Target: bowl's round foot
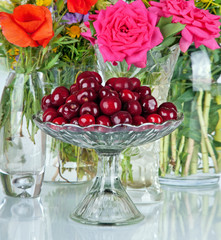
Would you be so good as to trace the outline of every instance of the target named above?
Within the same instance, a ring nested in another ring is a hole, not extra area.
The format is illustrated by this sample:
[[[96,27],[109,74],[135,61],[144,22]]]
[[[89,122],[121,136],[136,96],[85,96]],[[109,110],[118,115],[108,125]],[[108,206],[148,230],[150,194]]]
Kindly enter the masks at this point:
[[[86,224],[95,225],[125,225],[134,224],[144,219],[144,217],[138,210],[125,191],[120,182],[113,187],[103,189],[101,188],[95,188],[97,185],[95,180],[94,186],[90,191],[85,197],[82,202],[78,205],[76,209],[70,216],[70,218],[78,222]]]

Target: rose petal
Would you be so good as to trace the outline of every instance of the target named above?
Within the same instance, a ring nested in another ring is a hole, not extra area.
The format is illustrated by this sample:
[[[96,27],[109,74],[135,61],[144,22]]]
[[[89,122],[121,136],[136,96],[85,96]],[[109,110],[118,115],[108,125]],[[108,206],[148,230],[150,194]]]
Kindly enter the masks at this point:
[[[179,43],[180,49],[182,52],[186,52],[192,43],[193,42],[190,42],[183,37],[182,36]]]

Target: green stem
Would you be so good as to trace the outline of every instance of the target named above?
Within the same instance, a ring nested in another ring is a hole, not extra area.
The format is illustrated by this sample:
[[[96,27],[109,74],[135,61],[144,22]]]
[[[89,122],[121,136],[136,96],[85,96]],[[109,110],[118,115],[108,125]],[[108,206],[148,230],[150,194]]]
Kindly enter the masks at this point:
[[[192,157],[194,148],[194,145],[195,141],[191,138],[188,139],[188,144],[187,157],[184,169],[183,175],[186,176],[189,174],[189,170]]]
[[[221,108],[219,111],[218,109],[219,120],[215,129],[215,131],[214,140],[220,143],[220,146],[217,146],[216,149],[218,156],[217,160],[218,164],[219,171],[221,171]],[[221,95],[219,95],[215,97],[215,100],[218,105],[221,105]]]
[[[175,131],[171,133],[171,154],[172,152],[171,157],[171,159],[172,157],[171,162],[174,163],[177,161],[176,152],[176,142],[177,138],[176,140],[177,132],[178,130],[176,129]]]
[[[194,149],[193,151],[191,163],[190,170],[190,174],[195,174],[197,173],[198,165],[198,159],[199,145],[197,144],[194,145]]]
[[[214,167],[216,172],[218,172],[218,168],[217,161],[215,155],[215,154],[212,147],[207,135],[206,127],[205,122],[203,116],[202,106],[203,90],[201,90],[200,89],[199,94],[197,101],[197,110],[200,124],[201,128],[201,133],[206,143],[207,149],[213,161]]]
[[[169,141],[169,135],[168,135],[164,137],[164,149],[163,147],[164,151],[163,149],[164,153],[163,151],[164,156],[163,165],[164,173],[166,173],[168,168],[168,155]]]
[[[164,155],[164,138],[161,138],[160,141],[160,166],[161,176],[165,176],[164,167],[163,169]]]
[[[204,173],[208,173],[209,171],[209,167],[208,154],[205,140],[202,134],[201,139],[201,149],[202,157],[203,167],[203,171]]]
[[[185,144],[185,136],[182,136],[181,139],[179,146],[177,157],[176,165],[175,170],[175,175],[179,175],[180,165],[181,165],[180,162],[180,155],[183,151]]]
[[[206,132],[208,131],[209,113],[211,101],[212,97],[211,98],[211,93],[207,91],[205,91],[204,107],[203,116],[205,124],[205,128]],[[209,165],[208,152],[206,147],[206,143],[203,137],[202,136],[201,143],[202,158],[203,164],[203,172],[207,173],[208,171],[209,173]]]

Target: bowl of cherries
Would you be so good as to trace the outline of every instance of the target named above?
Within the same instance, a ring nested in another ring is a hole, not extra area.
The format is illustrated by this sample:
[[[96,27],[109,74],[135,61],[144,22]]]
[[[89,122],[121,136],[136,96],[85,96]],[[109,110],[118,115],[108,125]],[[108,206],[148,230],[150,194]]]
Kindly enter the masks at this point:
[[[177,108],[172,102],[165,102],[158,106],[157,100],[152,96],[150,87],[146,86],[141,86],[141,81],[137,78],[128,78],[124,77],[114,78],[110,78],[103,86],[101,77],[97,72],[89,71],[85,71],[78,75],[75,83],[71,85],[69,89],[63,86],[59,86],[52,91],[52,93],[43,97],[41,103],[41,107],[43,112],[42,119],[43,122],[51,122],[57,125],[72,124],[77,125],[80,127],[86,127],[92,125],[100,125],[109,127],[113,127],[117,125],[125,125],[139,126],[148,123],[161,124],[169,120],[177,120]]]
[[[182,123],[183,115],[177,112],[175,105],[169,102],[164,103],[159,106],[156,100],[151,94],[151,89],[147,86],[141,86],[140,79],[122,77],[109,79],[103,86],[99,73],[86,71],[78,75],[74,84],[68,89],[63,86],[58,87],[52,91],[52,93],[43,97],[41,104],[43,115],[33,116],[34,121],[39,128],[49,135],[62,141],[81,147],[95,149],[99,157],[99,164],[97,176],[92,187],[79,204],[71,215],[71,219],[80,222],[90,224],[121,225],[130,224],[141,221],[144,217],[137,209],[129,197],[122,185],[118,176],[119,154],[128,147],[135,147],[144,144],[148,142],[152,142],[170,133],[174,130]]]

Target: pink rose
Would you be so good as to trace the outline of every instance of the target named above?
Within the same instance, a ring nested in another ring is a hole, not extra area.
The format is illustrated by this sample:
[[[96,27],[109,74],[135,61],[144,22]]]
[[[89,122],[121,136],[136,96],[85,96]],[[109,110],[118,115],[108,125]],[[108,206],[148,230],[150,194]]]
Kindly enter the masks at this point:
[[[173,16],[172,22],[175,23],[179,22],[187,26],[181,31],[181,35],[180,46],[181,51],[186,52],[191,44],[195,42],[195,46],[197,49],[200,45],[204,45],[212,50],[220,48],[218,44],[215,39],[220,36],[220,31],[219,26],[221,25],[220,21],[220,16],[215,15],[211,14],[208,10],[204,10],[196,8],[194,4],[194,0],[187,1],[183,0],[160,0],[160,2],[156,2],[152,1],[149,2],[151,6],[149,9],[152,12],[158,15],[159,18],[163,16],[164,17],[168,17]]]
[[[120,61],[126,60],[129,69],[132,63],[137,67],[144,68],[147,62],[147,52],[154,47],[161,43],[163,39],[160,29],[156,27],[157,21],[157,16],[146,9],[146,8],[142,1],[140,0],[135,1],[129,4],[121,0],[120,0],[114,5],[106,8],[106,10],[101,10],[98,14],[96,19],[93,24],[96,31],[96,37],[97,39],[95,43],[97,44],[105,62],[109,61],[113,63]],[[89,30],[87,33],[82,35],[88,38],[91,34]]]

